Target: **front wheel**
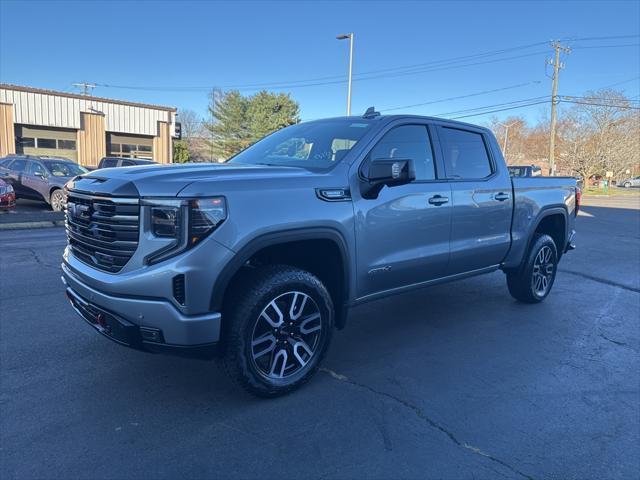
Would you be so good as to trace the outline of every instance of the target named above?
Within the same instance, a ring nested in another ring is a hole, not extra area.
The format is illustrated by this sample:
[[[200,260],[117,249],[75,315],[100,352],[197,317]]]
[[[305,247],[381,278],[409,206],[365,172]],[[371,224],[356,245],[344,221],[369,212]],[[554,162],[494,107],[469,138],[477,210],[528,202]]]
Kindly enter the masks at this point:
[[[65,197],[63,191],[60,189],[56,189],[51,193],[50,198],[50,205],[52,210],[56,212],[62,211],[64,207],[65,203]]]
[[[334,312],[332,300],[326,288],[318,278],[306,271],[283,265],[260,267],[247,276],[225,314],[226,324],[224,366],[230,377],[251,393],[265,397],[273,397],[285,394],[301,386],[316,372],[330,342],[333,328]]]
[[[545,299],[550,292],[554,282],[556,274],[558,260],[557,249],[554,240],[548,235],[538,235],[534,240],[524,263],[518,271],[512,271],[507,273],[507,283],[510,294],[516,299],[522,302],[529,303],[538,303]]]
[[[631,183],[629,182],[625,182],[624,185],[625,188],[629,188],[631,187]]]

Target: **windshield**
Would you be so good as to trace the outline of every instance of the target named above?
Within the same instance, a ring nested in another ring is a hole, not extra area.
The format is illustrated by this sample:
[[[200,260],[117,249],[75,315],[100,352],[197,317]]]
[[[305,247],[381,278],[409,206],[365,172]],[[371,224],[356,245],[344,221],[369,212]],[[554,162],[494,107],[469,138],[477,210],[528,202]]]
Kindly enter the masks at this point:
[[[74,163],[60,161],[62,162],[45,162],[46,167],[53,176],[60,177],[70,177],[80,175],[89,171],[84,168]]]
[[[348,152],[365,134],[371,128],[371,120],[357,119],[341,119],[320,121],[300,124],[288,127],[278,131],[264,138],[233,157],[229,162],[233,163],[259,164],[300,167],[314,169],[329,169],[343,159]]]

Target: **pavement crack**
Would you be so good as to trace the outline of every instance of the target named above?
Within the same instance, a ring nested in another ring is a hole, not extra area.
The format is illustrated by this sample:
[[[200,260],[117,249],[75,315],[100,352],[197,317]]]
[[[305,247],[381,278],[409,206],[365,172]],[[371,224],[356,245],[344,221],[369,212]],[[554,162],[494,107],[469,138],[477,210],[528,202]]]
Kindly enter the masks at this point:
[[[596,282],[626,290],[631,291],[636,293],[640,293],[640,288],[631,287],[631,286],[620,283],[599,277],[587,274],[581,272],[563,269],[557,270],[560,272],[582,277]]]
[[[346,383],[367,391],[375,395],[384,397],[397,403],[412,411],[416,416],[429,426],[445,435],[452,442],[456,445],[478,455],[488,459],[493,462],[497,463],[515,473],[529,480],[534,480],[532,477],[520,471],[514,467],[475,446],[466,443],[459,440],[454,433],[425,414],[420,407],[389,393],[377,390],[367,385],[356,382],[350,379],[346,376],[327,368],[320,368],[321,371],[329,375],[336,380]]]
[[[27,248],[26,250],[30,252],[32,255],[37,264],[43,267],[58,270],[59,268],[58,266],[50,265],[43,260],[36,251],[35,249],[31,248]]]
[[[599,336],[604,339],[616,345],[621,346],[628,346],[626,343],[614,340],[601,333],[600,332]]]

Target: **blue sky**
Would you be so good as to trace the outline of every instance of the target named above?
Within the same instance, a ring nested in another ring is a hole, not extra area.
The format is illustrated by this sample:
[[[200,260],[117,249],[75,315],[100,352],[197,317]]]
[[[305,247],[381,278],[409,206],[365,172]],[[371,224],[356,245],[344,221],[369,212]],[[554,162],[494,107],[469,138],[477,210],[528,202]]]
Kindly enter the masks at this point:
[[[560,73],[560,95],[582,95],[585,91],[615,84],[631,98],[640,94],[640,1],[522,2],[515,1],[387,2],[215,2],[201,1],[119,2],[0,1],[0,82],[75,92],[72,82],[86,81],[104,85],[94,89],[94,95],[187,108],[206,115],[209,87],[269,83],[290,94],[300,103],[302,119],[342,115],[345,109],[346,85],[346,77],[349,42],[334,39],[337,33],[355,32],[354,75],[381,70],[373,79],[353,81],[353,113],[360,113],[373,104],[380,110],[436,101],[430,104],[391,111],[395,113],[440,114],[550,95],[551,82],[545,75],[545,60],[552,52],[546,41],[560,38],[575,49],[563,58],[567,67]],[[533,105],[526,108],[494,113],[500,118],[517,113],[535,121],[545,115],[547,105]],[[455,63],[430,63],[512,48],[503,54],[474,57]],[[293,88],[290,82],[300,80],[324,84]],[[466,118],[481,124],[489,115]],[[396,68],[419,64],[423,66],[410,71]],[[631,36],[635,37],[582,40],[568,39]],[[466,98],[437,101],[472,94]]]

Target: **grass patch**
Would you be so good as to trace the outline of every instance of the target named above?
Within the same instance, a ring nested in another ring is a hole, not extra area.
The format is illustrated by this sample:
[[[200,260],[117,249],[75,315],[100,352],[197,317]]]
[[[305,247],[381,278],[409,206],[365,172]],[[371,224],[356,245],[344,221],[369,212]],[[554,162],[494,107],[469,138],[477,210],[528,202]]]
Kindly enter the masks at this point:
[[[606,190],[599,188],[589,188],[583,191],[584,196],[640,196],[640,189],[636,188],[628,188],[630,189],[615,187],[613,187]]]

